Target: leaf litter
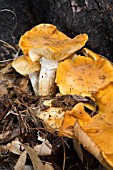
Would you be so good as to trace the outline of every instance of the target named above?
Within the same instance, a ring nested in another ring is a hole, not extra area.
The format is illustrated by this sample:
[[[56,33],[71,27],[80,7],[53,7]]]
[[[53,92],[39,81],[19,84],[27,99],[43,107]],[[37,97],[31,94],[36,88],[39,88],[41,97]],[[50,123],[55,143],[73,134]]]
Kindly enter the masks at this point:
[[[89,156],[94,160],[90,163],[85,160],[82,162],[77,154],[76,149],[74,149],[74,145],[72,139],[65,137],[59,137],[58,132],[48,129],[43,121],[37,117],[34,111],[39,109],[46,110],[49,106],[44,105],[43,101],[52,99],[49,97],[43,97],[35,96],[28,78],[20,75],[11,67],[11,61],[7,61],[9,62],[0,63],[0,77],[1,75],[0,84],[0,144],[0,158],[1,162],[0,164],[1,168],[5,168],[9,169],[12,167],[17,170],[20,169],[32,168],[41,170],[39,166],[44,169],[71,169],[69,170],[76,169],[86,169],[86,164],[90,170],[96,167],[102,167],[98,161],[91,155]],[[61,107],[65,110],[71,110],[75,103],[91,101],[91,99],[89,99],[77,96],[67,95],[65,96],[61,96],[53,97],[52,106],[57,107]],[[80,152],[85,152],[85,156],[90,154],[82,148]],[[94,165],[95,161],[97,163]]]

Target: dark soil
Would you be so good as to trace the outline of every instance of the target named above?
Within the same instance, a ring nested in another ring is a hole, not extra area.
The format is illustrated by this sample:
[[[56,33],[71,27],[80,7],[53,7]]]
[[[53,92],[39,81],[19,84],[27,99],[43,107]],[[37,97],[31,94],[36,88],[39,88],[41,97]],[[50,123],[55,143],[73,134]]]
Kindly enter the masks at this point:
[[[57,26],[58,28],[69,36],[72,37],[80,33],[87,33],[89,36],[89,40],[87,46],[94,51],[108,58],[113,61],[113,50],[112,46],[113,42],[113,30],[112,32],[113,24],[113,1],[111,0],[58,0],[60,1],[54,0],[55,1],[47,0],[0,0],[0,39],[14,46],[17,44],[19,39],[21,35],[34,26],[41,23],[51,23]],[[2,47],[0,48],[1,58],[5,57],[6,58],[12,57],[9,53],[9,48],[5,49]]]

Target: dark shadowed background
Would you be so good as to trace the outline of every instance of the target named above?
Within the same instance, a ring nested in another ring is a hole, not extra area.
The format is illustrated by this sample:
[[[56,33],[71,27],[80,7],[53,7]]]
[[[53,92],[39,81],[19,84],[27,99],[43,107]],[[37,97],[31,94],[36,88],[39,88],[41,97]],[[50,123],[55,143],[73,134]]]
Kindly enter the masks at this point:
[[[57,26],[59,30],[60,30],[67,34],[68,36],[73,37],[80,33],[87,33],[89,37],[89,42],[88,40],[87,46],[94,51],[103,55],[113,61],[113,0],[0,0],[0,40],[4,41],[14,46],[17,44],[20,37],[25,32],[30,29],[34,26],[41,23],[51,23]],[[13,53],[9,47],[4,46],[4,42],[0,42],[0,58],[3,59],[7,58],[12,57]]]

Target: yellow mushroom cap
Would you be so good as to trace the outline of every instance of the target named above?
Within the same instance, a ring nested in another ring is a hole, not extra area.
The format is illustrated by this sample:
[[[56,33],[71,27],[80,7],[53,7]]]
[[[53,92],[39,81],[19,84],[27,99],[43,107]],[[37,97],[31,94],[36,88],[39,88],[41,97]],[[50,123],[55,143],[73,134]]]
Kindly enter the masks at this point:
[[[49,46],[45,46],[38,48],[32,48],[29,52],[29,57],[32,62],[37,61],[39,61],[41,57],[44,57],[49,60],[54,60],[59,61],[64,60],[64,59],[69,57],[70,55],[79,50],[84,46],[88,39],[88,38],[87,34],[81,34],[76,36],[72,39],[59,40],[55,40],[54,43],[55,44],[50,44]]]
[[[78,120],[82,123],[80,124],[85,124],[89,122],[91,122],[91,118],[90,115],[88,115],[84,108],[85,104],[81,102],[77,104],[72,108],[74,109],[70,110],[69,110],[65,112],[64,118],[62,122],[62,124],[59,130],[59,136],[64,136],[68,137],[73,138],[74,136],[73,128],[76,121],[76,120],[80,119]]]
[[[56,80],[57,86],[59,86],[59,89],[62,94],[77,94],[85,96],[93,96],[91,95],[97,91],[97,90],[106,86],[111,81],[113,81],[113,67],[111,63],[106,59],[100,56],[99,55],[99,59],[95,60],[91,59],[93,58],[83,56],[80,56],[76,57],[74,61],[73,61],[69,59],[65,60],[59,64],[57,69]]]
[[[29,50],[32,48],[39,48],[45,46],[47,46],[51,44],[54,44],[54,41],[58,40],[71,39],[68,36],[58,30],[57,30],[56,26],[55,26],[51,24],[40,24],[36,26],[29,31],[28,31],[23,35],[21,37],[19,43],[20,48],[21,48],[25,55],[28,55]]]
[[[82,144],[85,148],[87,150],[99,160],[101,164],[102,164],[108,169],[113,169],[113,103],[113,82],[110,82],[108,85],[103,88],[99,89],[93,96],[99,108],[98,112],[95,116],[91,117],[90,116],[84,108],[84,103],[80,103],[76,104],[72,110],[65,113],[63,121],[59,131],[59,135],[74,138],[78,140],[80,144]]]
[[[62,107],[52,107],[52,103],[51,105],[52,100],[46,100],[42,103],[46,106],[48,106],[50,107],[45,110],[39,112],[41,113],[36,114],[38,115],[36,116],[44,121],[44,123],[48,126],[45,128],[49,128],[50,130],[54,129],[52,130],[58,131],[62,123],[64,116],[65,112]]]
[[[76,51],[80,49],[84,46],[88,39],[88,38],[87,34],[81,34],[77,36],[72,39],[67,36],[63,33],[58,30],[57,29],[54,25],[48,24],[41,24],[37,26],[36,26],[22,36],[21,37],[19,43],[19,45],[20,47],[26,56],[27,54],[32,62],[39,61],[41,57],[44,57],[49,60],[55,60],[60,61],[66,58],[72,54]]]
[[[79,140],[80,144],[81,142],[85,148],[92,154],[108,169],[113,169],[113,103],[113,82],[111,82],[105,87],[97,91],[99,92],[95,93],[94,97],[99,107],[99,109],[98,114],[91,118],[91,122],[85,125],[82,125],[79,121],[75,123],[74,130],[75,137]]]
[[[25,56],[21,56],[19,57],[14,59],[14,61],[12,63],[12,67],[19,73],[25,76],[32,73],[40,70],[40,66],[39,62],[35,62],[33,63],[29,62],[29,61]]]

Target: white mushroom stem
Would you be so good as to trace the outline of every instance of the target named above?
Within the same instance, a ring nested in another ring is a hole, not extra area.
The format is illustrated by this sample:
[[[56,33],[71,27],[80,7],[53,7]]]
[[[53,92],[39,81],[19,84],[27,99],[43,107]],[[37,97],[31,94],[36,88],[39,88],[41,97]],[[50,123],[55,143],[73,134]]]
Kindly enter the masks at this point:
[[[36,96],[38,96],[38,83],[39,85],[38,80],[38,73],[34,72],[32,73],[31,73],[28,75],[31,82],[32,87]]]
[[[55,81],[56,69],[58,65],[58,61],[54,60],[47,60],[46,58],[42,57],[40,61],[41,67],[40,73],[39,76],[39,94],[40,96],[44,96],[51,95],[52,91]]]

